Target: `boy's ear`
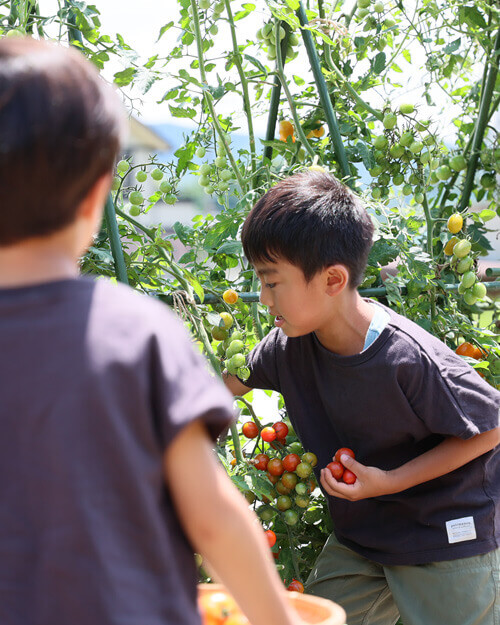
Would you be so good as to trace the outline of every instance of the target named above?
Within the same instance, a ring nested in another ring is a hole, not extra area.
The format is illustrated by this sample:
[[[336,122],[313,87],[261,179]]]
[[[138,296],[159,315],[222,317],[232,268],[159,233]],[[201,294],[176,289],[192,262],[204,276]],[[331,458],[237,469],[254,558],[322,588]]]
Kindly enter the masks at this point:
[[[349,271],[346,266],[339,264],[329,266],[325,269],[326,275],[326,291],[328,295],[337,295],[348,286],[349,280]]]
[[[94,221],[99,218],[111,186],[112,176],[112,172],[104,174],[96,181],[87,194],[80,203],[78,210],[78,215],[86,219],[90,218]]]

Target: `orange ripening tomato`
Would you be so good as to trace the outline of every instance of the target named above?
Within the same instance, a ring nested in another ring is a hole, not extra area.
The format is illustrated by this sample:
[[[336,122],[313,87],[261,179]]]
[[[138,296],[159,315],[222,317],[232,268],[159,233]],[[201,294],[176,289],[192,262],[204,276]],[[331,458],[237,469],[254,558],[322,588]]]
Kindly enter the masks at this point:
[[[289,135],[294,143],[295,141],[293,124],[287,120],[282,120],[279,124],[279,130],[280,140],[286,142]]]
[[[238,294],[235,290],[231,289],[227,289],[223,294],[223,299],[225,303],[230,304],[235,304],[239,298]]]
[[[284,472],[284,468],[282,462],[279,458],[272,458],[269,462],[267,466],[267,471],[273,476],[281,476]]]
[[[276,543],[277,538],[275,533],[271,530],[266,530],[265,533],[266,537],[268,541],[269,547],[273,547]]]
[[[261,435],[262,439],[266,442],[271,442],[276,439],[277,435],[277,434],[273,427],[272,427],[266,426],[268,427],[264,427],[261,431]]]
[[[199,597],[198,602],[203,624],[206,625],[223,625],[230,614],[238,610],[237,605],[234,600],[226,592],[215,592]]]
[[[266,454],[257,454],[254,459],[254,465],[256,469],[261,470],[266,470],[269,462],[269,456]]]
[[[288,585],[287,590],[292,591],[301,592],[299,593],[304,593],[304,588],[303,584],[299,581],[295,579],[293,579],[291,583]]]
[[[325,130],[323,126],[320,126],[320,127],[314,130],[313,131],[314,136],[318,138],[322,137],[325,133]]]
[[[458,355],[465,356],[478,360],[482,358],[484,354],[481,349],[474,345],[469,342],[464,342],[457,347],[455,351]]]

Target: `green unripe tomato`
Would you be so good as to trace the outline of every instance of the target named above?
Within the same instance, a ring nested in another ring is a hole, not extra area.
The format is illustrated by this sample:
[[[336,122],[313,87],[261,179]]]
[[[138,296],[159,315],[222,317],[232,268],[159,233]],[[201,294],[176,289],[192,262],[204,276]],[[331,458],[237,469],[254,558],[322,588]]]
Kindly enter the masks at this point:
[[[373,145],[375,149],[381,150],[385,149],[388,145],[388,140],[386,136],[385,135],[381,135],[376,137],[373,141]]]
[[[224,181],[220,181],[217,185],[217,190],[222,193],[226,192],[228,190],[229,186],[229,184],[228,183]]]
[[[232,341],[231,342],[227,348],[226,353],[226,357],[230,358],[237,353],[242,353],[245,347],[243,341],[237,339]]]
[[[480,182],[481,186],[486,189],[491,189],[495,187],[496,183],[495,177],[494,174],[488,173],[484,173],[481,177]]]
[[[401,103],[399,106],[399,110],[401,114],[408,115],[409,115],[413,113],[415,109],[414,104],[410,103]]]
[[[382,2],[379,1],[374,4],[373,9],[376,13],[383,13],[385,9],[383,2]]]
[[[159,181],[163,178],[164,174],[162,170],[158,168],[155,168],[151,173],[152,180]]]
[[[296,505],[301,508],[307,508],[310,502],[310,497],[306,495],[297,495],[294,499],[295,505]]]
[[[397,23],[391,18],[386,18],[384,21],[384,27],[388,29],[393,27]]]
[[[211,171],[211,167],[209,163],[204,163],[200,165],[199,169],[199,173],[202,175],[208,175]]]
[[[402,191],[404,196],[408,196],[412,194],[413,193],[413,189],[412,185],[408,184],[405,184],[403,187]]]
[[[449,165],[454,171],[459,172],[467,168],[467,162],[464,156],[462,155],[456,155],[449,160]]]
[[[467,290],[464,294],[463,297],[465,303],[470,306],[474,305],[478,299],[473,295],[472,291]]]
[[[224,326],[228,329],[233,326],[234,321],[233,317],[230,313],[226,312],[221,312],[220,315],[221,318],[224,323]]]
[[[418,192],[414,195],[414,199],[417,204],[422,204],[424,200],[424,195],[422,192]]]
[[[246,365],[246,359],[243,353],[235,353],[230,359],[231,365],[237,369]]]
[[[409,146],[409,150],[414,154],[418,154],[422,151],[423,147],[423,143],[420,141],[413,141]]]
[[[232,171],[228,169],[225,169],[221,171],[219,175],[222,180],[226,182],[232,179],[233,177],[233,173]]]
[[[458,292],[459,294],[464,295],[467,289],[460,283],[458,287]]]
[[[206,153],[206,149],[202,146],[201,146],[197,148],[195,154],[198,158],[202,158],[204,157]]]
[[[447,165],[441,165],[436,171],[436,175],[438,179],[439,180],[443,181],[448,180],[451,176],[451,170],[449,166]]]
[[[222,156],[218,156],[215,160],[214,162],[217,168],[222,168],[226,167],[227,163],[226,159]]]
[[[371,3],[371,0],[357,0],[357,7],[361,9],[365,9],[369,7]]]
[[[287,495],[282,495],[277,498],[276,503],[276,507],[281,511],[285,511],[290,509],[292,505],[292,501],[290,497]]]
[[[213,36],[217,35],[219,30],[217,24],[213,23],[215,24],[212,24],[209,30],[209,33]]]
[[[393,183],[396,187],[397,186],[401,185],[404,181],[404,176],[402,173],[398,173],[393,176]]]
[[[211,330],[211,334],[214,340],[221,341],[225,340],[228,336],[227,328],[223,328],[218,326],[213,326]]]
[[[296,470],[297,475],[301,478],[307,478],[312,472],[312,467],[310,463],[306,462],[302,462],[297,465]]]
[[[409,147],[412,143],[414,138],[413,137],[413,133],[410,131],[405,131],[401,136],[400,140],[399,141],[400,144],[405,147]]]
[[[417,185],[420,184],[421,180],[420,176],[416,173],[412,173],[409,178],[409,183],[413,185]]]
[[[487,294],[487,288],[484,284],[480,282],[477,282],[473,285],[472,290],[472,295],[478,299],[480,300],[485,298]]]
[[[121,182],[121,180],[119,177],[115,176],[112,181],[111,188],[112,191],[117,191],[120,186]]]
[[[262,521],[267,522],[271,521],[274,517],[276,513],[273,508],[269,505],[263,505],[257,508],[257,514]]]
[[[386,172],[384,172],[379,176],[378,180],[378,184],[382,186],[383,187],[387,186],[390,184],[391,178],[390,174]]]
[[[169,193],[164,195],[163,196],[163,200],[166,204],[171,205],[175,204],[177,200],[177,196],[175,194]]]
[[[129,200],[131,204],[136,205],[140,205],[142,204],[144,199],[142,193],[139,191],[132,191],[129,196]]]
[[[471,257],[467,256],[463,258],[457,263],[456,270],[458,274],[463,274],[469,270],[472,267],[473,263],[473,259]]]
[[[250,376],[250,370],[248,367],[244,366],[239,368],[238,367],[237,374],[238,376],[241,380],[246,381]]]
[[[476,281],[476,276],[475,272],[471,271],[468,271],[463,274],[461,281],[461,283],[465,289],[468,289],[473,286]]]
[[[198,182],[200,186],[205,187],[209,186],[210,184],[210,178],[207,176],[202,175],[202,176],[199,177]]]
[[[225,350],[224,342],[220,342],[217,347],[217,348],[216,352],[218,356],[223,357],[225,356],[226,348]]]
[[[390,130],[391,130],[396,126],[397,122],[397,117],[394,113],[390,112],[385,115],[383,119],[383,124],[385,129]]]
[[[303,482],[299,482],[295,487],[295,491],[296,491],[298,495],[305,496],[308,492],[308,486]]]
[[[365,8],[359,8],[356,14],[357,16],[360,20],[365,18],[370,13],[369,9]]]
[[[131,207],[130,205],[129,211],[128,211],[131,216],[135,217],[141,214],[139,213],[141,212],[139,206],[133,205]]]
[[[237,330],[236,330],[232,332],[230,338],[230,342],[232,342],[234,340],[243,340],[243,334],[241,331]]]
[[[377,177],[384,172],[384,167],[380,165],[376,165],[368,171],[370,172],[370,173],[373,178]]]
[[[120,160],[117,164],[116,169],[117,167],[117,171],[123,174],[127,172],[129,170],[130,166],[128,161],[126,160]]]
[[[375,150],[374,155],[376,162],[380,164],[384,169],[384,171],[387,164],[387,156],[385,151],[378,149],[379,150]]]
[[[471,242],[465,239],[462,239],[456,243],[453,249],[453,255],[457,258],[465,258],[469,253],[471,249]]]
[[[167,181],[162,181],[159,186],[159,190],[163,193],[168,193],[171,191],[172,187],[171,183]]]
[[[373,199],[377,200],[381,198],[382,196],[382,191],[381,187],[374,187],[371,191],[371,195]]]
[[[136,180],[141,183],[146,181],[148,176],[146,172],[142,170],[139,170],[136,174]]]
[[[214,12],[219,14],[223,12],[225,8],[225,5],[223,1],[218,1],[220,2],[216,2],[214,6]]]
[[[205,185],[204,190],[207,195],[212,195],[215,191],[215,187],[210,184],[206,186]]]
[[[394,143],[396,144],[392,145],[389,151],[390,155],[394,158],[399,158],[404,154],[405,150],[405,148],[401,145],[398,143]]]
[[[299,519],[298,513],[294,510],[293,509],[289,509],[284,512],[284,520],[287,525],[292,526],[296,525]]]
[[[423,165],[425,165],[429,163],[430,159],[430,153],[427,151],[423,152],[422,152],[420,156],[420,163]]]
[[[203,10],[208,10],[206,9],[210,8],[211,3],[210,0],[198,0],[198,4],[199,8]]]
[[[289,36],[289,44],[292,46],[297,46],[299,43],[299,38],[297,34],[295,33],[291,33]]]

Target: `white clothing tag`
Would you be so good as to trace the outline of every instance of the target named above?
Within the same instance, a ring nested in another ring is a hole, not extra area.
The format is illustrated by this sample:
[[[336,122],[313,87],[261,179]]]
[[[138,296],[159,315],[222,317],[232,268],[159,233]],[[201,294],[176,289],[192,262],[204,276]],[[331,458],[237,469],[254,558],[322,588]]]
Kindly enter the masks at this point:
[[[473,517],[472,516],[451,520],[446,522],[446,528],[447,530],[449,543],[455,543],[469,540],[473,540],[477,538],[475,526]]]

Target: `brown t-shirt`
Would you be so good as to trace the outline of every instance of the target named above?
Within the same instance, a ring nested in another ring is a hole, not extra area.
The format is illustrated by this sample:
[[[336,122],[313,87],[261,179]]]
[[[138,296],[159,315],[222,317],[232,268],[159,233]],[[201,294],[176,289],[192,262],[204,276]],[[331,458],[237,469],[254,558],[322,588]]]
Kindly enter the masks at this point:
[[[199,625],[196,603],[196,573],[192,549],[183,531],[163,481],[162,454],[176,435],[190,421],[201,418],[214,438],[232,419],[232,398],[207,367],[179,320],[163,304],[105,280],[75,279],[16,289],[0,290],[0,621],[1,625]]]
[[[361,353],[353,356],[340,356],[325,349],[313,334],[289,339],[280,329],[273,329],[248,357],[252,376],[244,383],[251,387],[275,390],[282,393],[291,421],[305,448],[318,456],[317,472],[329,462],[337,449],[345,446],[353,449],[359,462],[386,470],[396,468],[435,446],[449,435],[466,439],[499,426],[500,394],[449,348],[416,324],[387,308],[391,319],[375,342]],[[395,494],[352,502],[327,496],[337,539],[362,555],[384,564],[416,564],[466,557],[491,551],[500,544],[500,452],[498,447],[449,474]]]

